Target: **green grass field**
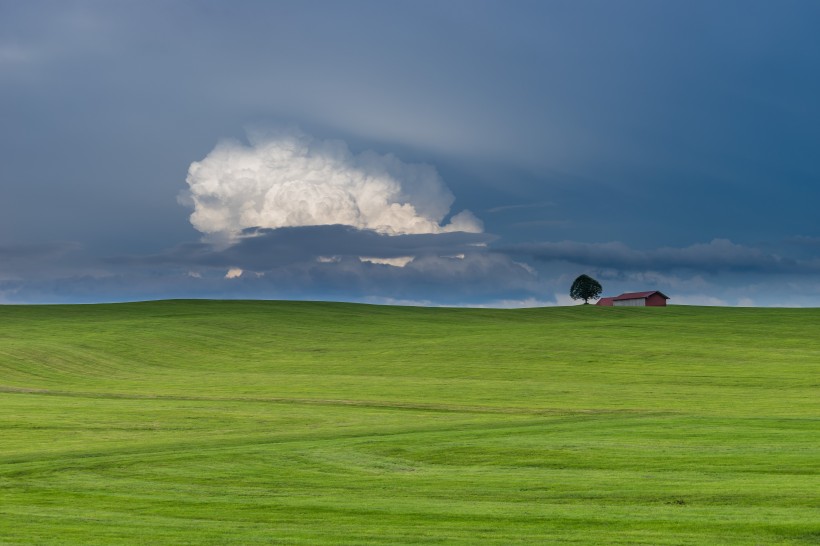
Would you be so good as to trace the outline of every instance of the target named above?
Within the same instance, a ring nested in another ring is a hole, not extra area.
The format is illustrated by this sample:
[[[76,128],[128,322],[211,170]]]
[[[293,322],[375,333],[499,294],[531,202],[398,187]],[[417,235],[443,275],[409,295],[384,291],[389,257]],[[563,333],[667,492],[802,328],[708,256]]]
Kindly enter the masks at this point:
[[[169,301],[147,303],[76,306],[0,306],[0,543],[5,544],[545,544],[819,544],[820,533],[820,309],[640,308],[577,307],[517,310],[436,309],[323,303]]]

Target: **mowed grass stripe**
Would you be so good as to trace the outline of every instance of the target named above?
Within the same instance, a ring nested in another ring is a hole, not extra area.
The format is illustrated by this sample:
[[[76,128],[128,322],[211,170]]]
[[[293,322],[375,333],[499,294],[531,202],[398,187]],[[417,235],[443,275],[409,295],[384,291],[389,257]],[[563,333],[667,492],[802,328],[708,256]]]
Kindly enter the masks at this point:
[[[431,404],[369,400],[303,398],[248,397],[231,397],[135,394],[121,392],[117,393],[103,392],[61,391],[45,389],[34,389],[0,386],[0,393],[97,399],[158,400],[229,402],[250,402],[264,404],[286,404],[332,406],[349,406],[418,411],[465,413],[516,414],[524,415],[613,414],[646,413],[640,410],[623,410],[590,408],[571,410],[563,408],[540,408]]]
[[[820,310],[687,308],[621,309],[586,307],[521,310],[422,309],[322,303],[170,301],[119,305],[0,307],[0,543],[77,544],[154,543],[173,544],[597,543],[620,544],[813,544],[820,540],[818,381]]]

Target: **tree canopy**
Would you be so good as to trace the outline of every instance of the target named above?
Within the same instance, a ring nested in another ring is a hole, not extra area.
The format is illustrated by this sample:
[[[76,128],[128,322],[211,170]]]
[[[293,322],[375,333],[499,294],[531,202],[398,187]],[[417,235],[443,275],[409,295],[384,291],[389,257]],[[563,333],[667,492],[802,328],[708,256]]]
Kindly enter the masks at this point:
[[[588,299],[595,299],[599,297],[602,291],[602,287],[599,282],[585,274],[582,274],[575,279],[570,289],[570,295],[573,300],[582,299],[584,300],[584,304],[588,304]]]

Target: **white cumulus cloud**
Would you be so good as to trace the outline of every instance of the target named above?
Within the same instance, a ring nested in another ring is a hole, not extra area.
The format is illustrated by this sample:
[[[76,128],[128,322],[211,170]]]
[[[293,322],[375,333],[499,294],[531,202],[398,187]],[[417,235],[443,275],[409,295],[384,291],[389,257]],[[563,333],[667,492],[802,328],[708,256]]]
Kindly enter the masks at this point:
[[[229,269],[224,278],[228,279],[232,279],[241,277],[243,273],[243,269],[234,267]]]
[[[443,223],[455,198],[433,167],[428,165],[405,163],[392,154],[384,155],[369,151],[354,155],[344,141],[315,139],[296,129],[274,133],[249,135],[249,145],[233,140],[220,142],[203,160],[191,164],[187,175],[188,194],[180,200],[194,207],[190,221],[199,232],[218,238],[233,238],[244,229],[254,227],[273,228],[340,224],[390,235],[411,234],[432,234],[458,231],[478,233],[484,229],[481,221],[466,210],[452,216],[447,224]]]
[[[367,262],[375,264],[386,265],[397,267],[403,267],[414,260],[414,257],[410,256],[406,256],[389,258],[383,258],[362,256],[358,258],[362,262]]]

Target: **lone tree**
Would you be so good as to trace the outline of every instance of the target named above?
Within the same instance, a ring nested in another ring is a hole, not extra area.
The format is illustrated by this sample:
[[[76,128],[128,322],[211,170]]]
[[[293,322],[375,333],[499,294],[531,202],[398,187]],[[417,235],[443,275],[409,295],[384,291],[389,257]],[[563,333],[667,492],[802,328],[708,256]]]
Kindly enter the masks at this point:
[[[602,287],[599,282],[583,273],[575,279],[570,289],[570,295],[573,300],[582,299],[584,300],[584,304],[589,304],[588,299],[597,299],[600,295],[602,291]]]

